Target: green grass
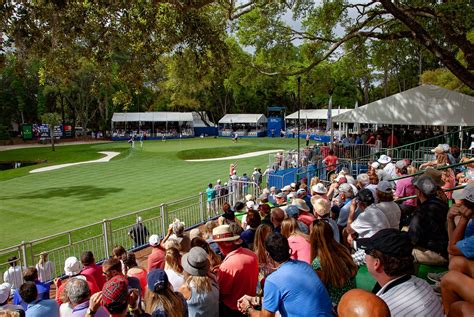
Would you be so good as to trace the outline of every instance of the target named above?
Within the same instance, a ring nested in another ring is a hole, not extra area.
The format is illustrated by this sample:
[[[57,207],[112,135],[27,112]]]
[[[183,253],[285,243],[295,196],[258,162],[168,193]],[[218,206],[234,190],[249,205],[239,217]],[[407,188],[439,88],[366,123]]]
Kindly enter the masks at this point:
[[[56,147],[56,152],[51,152],[50,148],[33,148],[0,152],[0,161],[21,160],[47,160],[48,163],[0,172],[0,214],[4,220],[0,224],[0,248],[46,236],[125,214],[129,212],[173,201],[193,195],[205,190],[207,183],[214,182],[219,178],[224,180],[228,178],[229,164],[236,160],[229,160],[209,162],[185,162],[183,158],[221,157],[268,149],[288,149],[296,147],[296,139],[242,139],[237,143],[232,143],[230,139],[197,138],[183,140],[147,141],[143,151],[138,147],[134,150],[130,150],[126,142],[117,142],[101,144]],[[85,164],[42,173],[29,174],[30,170],[43,166],[96,159],[102,156],[97,151],[119,151],[121,154],[108,163]],[[238,160],[237,174],[250,173],[256,165],[264,169],[268,163],[268,154],[257,157]]]

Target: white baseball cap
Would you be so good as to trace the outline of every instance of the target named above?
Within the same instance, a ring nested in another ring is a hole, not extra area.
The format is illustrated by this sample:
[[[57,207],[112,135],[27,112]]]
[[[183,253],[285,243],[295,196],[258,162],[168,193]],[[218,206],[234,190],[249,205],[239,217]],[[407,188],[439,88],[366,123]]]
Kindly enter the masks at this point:
[[[458,190],[454,191],[452,197],[457,200],[466,200],[470,202],[474,203],[474,183],[468,183],[462,190]]]
[[[4,284],[0,284],[0,304],[2,304],[6,302],[9,299],[11,290],[11,285],[8,283],[2,283]]]
[[[160,244],[160,240],[161,240],[158,235],[154,234],[149,237],[149,243],[151,247],[156,246]]]

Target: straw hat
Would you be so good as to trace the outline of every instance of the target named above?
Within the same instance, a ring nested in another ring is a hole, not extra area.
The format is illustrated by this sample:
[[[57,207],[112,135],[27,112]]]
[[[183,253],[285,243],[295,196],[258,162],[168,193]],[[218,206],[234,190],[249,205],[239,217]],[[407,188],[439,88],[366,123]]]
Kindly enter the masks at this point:
[[[312,191],[318,194],[326,194],[327,192],[327,190],[323,183],[318,183],[314,185],[313,184],[312,189],[311,187]]]
[[[229,226],[230,225],[222,225],[213,229],[212,235],[212,239],[216,242],[234,241],[240,239],[240,235],[234,235]]]

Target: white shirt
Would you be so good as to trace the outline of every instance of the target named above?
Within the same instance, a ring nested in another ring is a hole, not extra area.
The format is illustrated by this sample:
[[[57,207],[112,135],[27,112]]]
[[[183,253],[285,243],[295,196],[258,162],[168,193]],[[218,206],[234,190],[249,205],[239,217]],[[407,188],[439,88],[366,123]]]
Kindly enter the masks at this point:
[[[392,316],[397,316],[438,317],[443,317],[444,315],[440,299],[426,281],[412,275],[409,280],[393,287],[386,291],[384,290],[397,279],[391,281],[382,287],[376,295],[385,301],[389,308]]]
[[[23,283],[23,277],[22,270],[21,266],[17,265],[18,266],[8,268],[8,269],[4,274],[4,282],[9,283],[12,287],[12,289],[19,289],[20,287]]]
[[[54,265],[52,262],[48,261],[40,265],[41,264],[36,264],[36,268],[38,272],[38,279],[42,282],[46,282],[53,279],[55,276],[55,270]]]
[[[394,202],[393,201],[390,201],[386,202],[381,202],[375,205],[385,214],[389,223],[391,229],[392,228],[399,229],[399,228],[401,213],[400,207]]]
[[[169,282],[172,286],[174,291],[178,291],[180,287],[184,284],[185,281],[183,275],[178,273],[171,269],[166,269],[163,271],[165,271],[168,277]]]
[[[380,230],[390,228],[387,218],[383,212],[373,204],[365,209],[351,224],[351,228],[359,234],[359,238],[369,238]]]

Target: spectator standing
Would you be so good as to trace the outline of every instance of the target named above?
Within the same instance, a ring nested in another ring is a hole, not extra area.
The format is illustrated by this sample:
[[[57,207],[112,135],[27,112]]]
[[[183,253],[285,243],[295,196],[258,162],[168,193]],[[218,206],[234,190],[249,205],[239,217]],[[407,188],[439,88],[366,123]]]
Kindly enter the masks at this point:
[[[335,172],[336,171],[336,167],[338,163],[338,157],[334,154],[334,150],[330,149],[332,150],[329,150],[328,155],[323,159],[323,163],[324,163],[326,167],[327,176],[329,179],[329,175]]]
[[[274,316],[277,311],[284,317],[289,316],[333,316],[331,301],[325,288],[318,276],[308,264],[300,261],[289,259],[290,249],[287,239],[280,234],[276,233],[271,233],[265,241],[265,247],[271,258],[277,263],[277,270],[267,277],[264,287],[264,294],[261,312],[254,309],[255,304],[259,304],[259,300],[251,295],[247,295],[241,298],[238,304],[241,312],[245,312],[250,316]]]
[[[213,229],[213,240],[218,243],[220,249],[225,257],[218,271],[218,280],[220,296],[220,316],[242,316],[237,307],[237,300],[246,294],[255,295],[258,278],[258,260],[256,255],[251,251],[242,247],[240,236],[233,233],[228,225],[223,225]]]
[[[16,256],[13,256],[8,258],[8,262],[10,266],[7,271],[5,271],[3,276],[3,280],[5,283],[9,283],[11,285],[12,289],[19,289],[20,287],[23,283],[23,278],[22,267],[17,263],[19,262]]]
[[[377,282],[373,292],[387,303],[392,316],[413,316],[440,317],[444,316],[439,298],[435,294],[429,284],[425,281],[412,275],[414,272],[414,263],[412,253],[413,247],[409,238],[406,233],[401,232],[397,229],[390,228],[381,230],[375,234],[370,238],[357,240],[358,246],[365,250],[366,261],[368,270]]]
[[[40,281],[42,282],[46,282],[52,280],[55,276],[55,268],[54,263],[48,260],[48,253],[44,251],[43,250],[40,254],[39,262],[36,264],[36,268],[38,272],[38,276]]]
[[[158,268],[163,269],[165,264],[165,256],[166,254],[164,249],[158,236],[159,235],[153,234],[155,235],[150,236],[149,241],[150,246],[152,247],[152,251],[150,255],[148,257],[148,264],[147,271],[150,272],[154,269]],[[171,227],[168,232],[169,235],[171,231]]]
[[[210,212],[214,212],[217,213],[215,206],[216,191],[213,187],[211,182],[210,184],[209,182],[208,187],[206,190],[207,202],[207,208],[208,216],[211,217],[212,213]]]
[[[147,239],[149,235],[149,232],[145,225],[142,222],[142,217],[138,216],[140,217],[137,217],[136,224],[129,230],[128,234],[132,239],[134,242],[133,248],[137,248],[146,244]]]
[[[105,284],[105,278],[102,273],[102,269],[101,266],[97,265],[93,254],[91,251],[87,251],[82,254],[81,259],[81,263],[83,267],[81,274],[87,277],[89,276],[93,278],[95,281],[97,285],[100,290],[102,289],[104,284]]]
[[[216,281],[209,276],[210,263],[208,259],[208,255],[205,250],[200,247],[192,247],[190,252],[184,255],[181,260],[181,264],[184,270],[184,274],[186,282],[179,290],[183,295],[187,302],[190,317],[219,317],[219,289]]]

